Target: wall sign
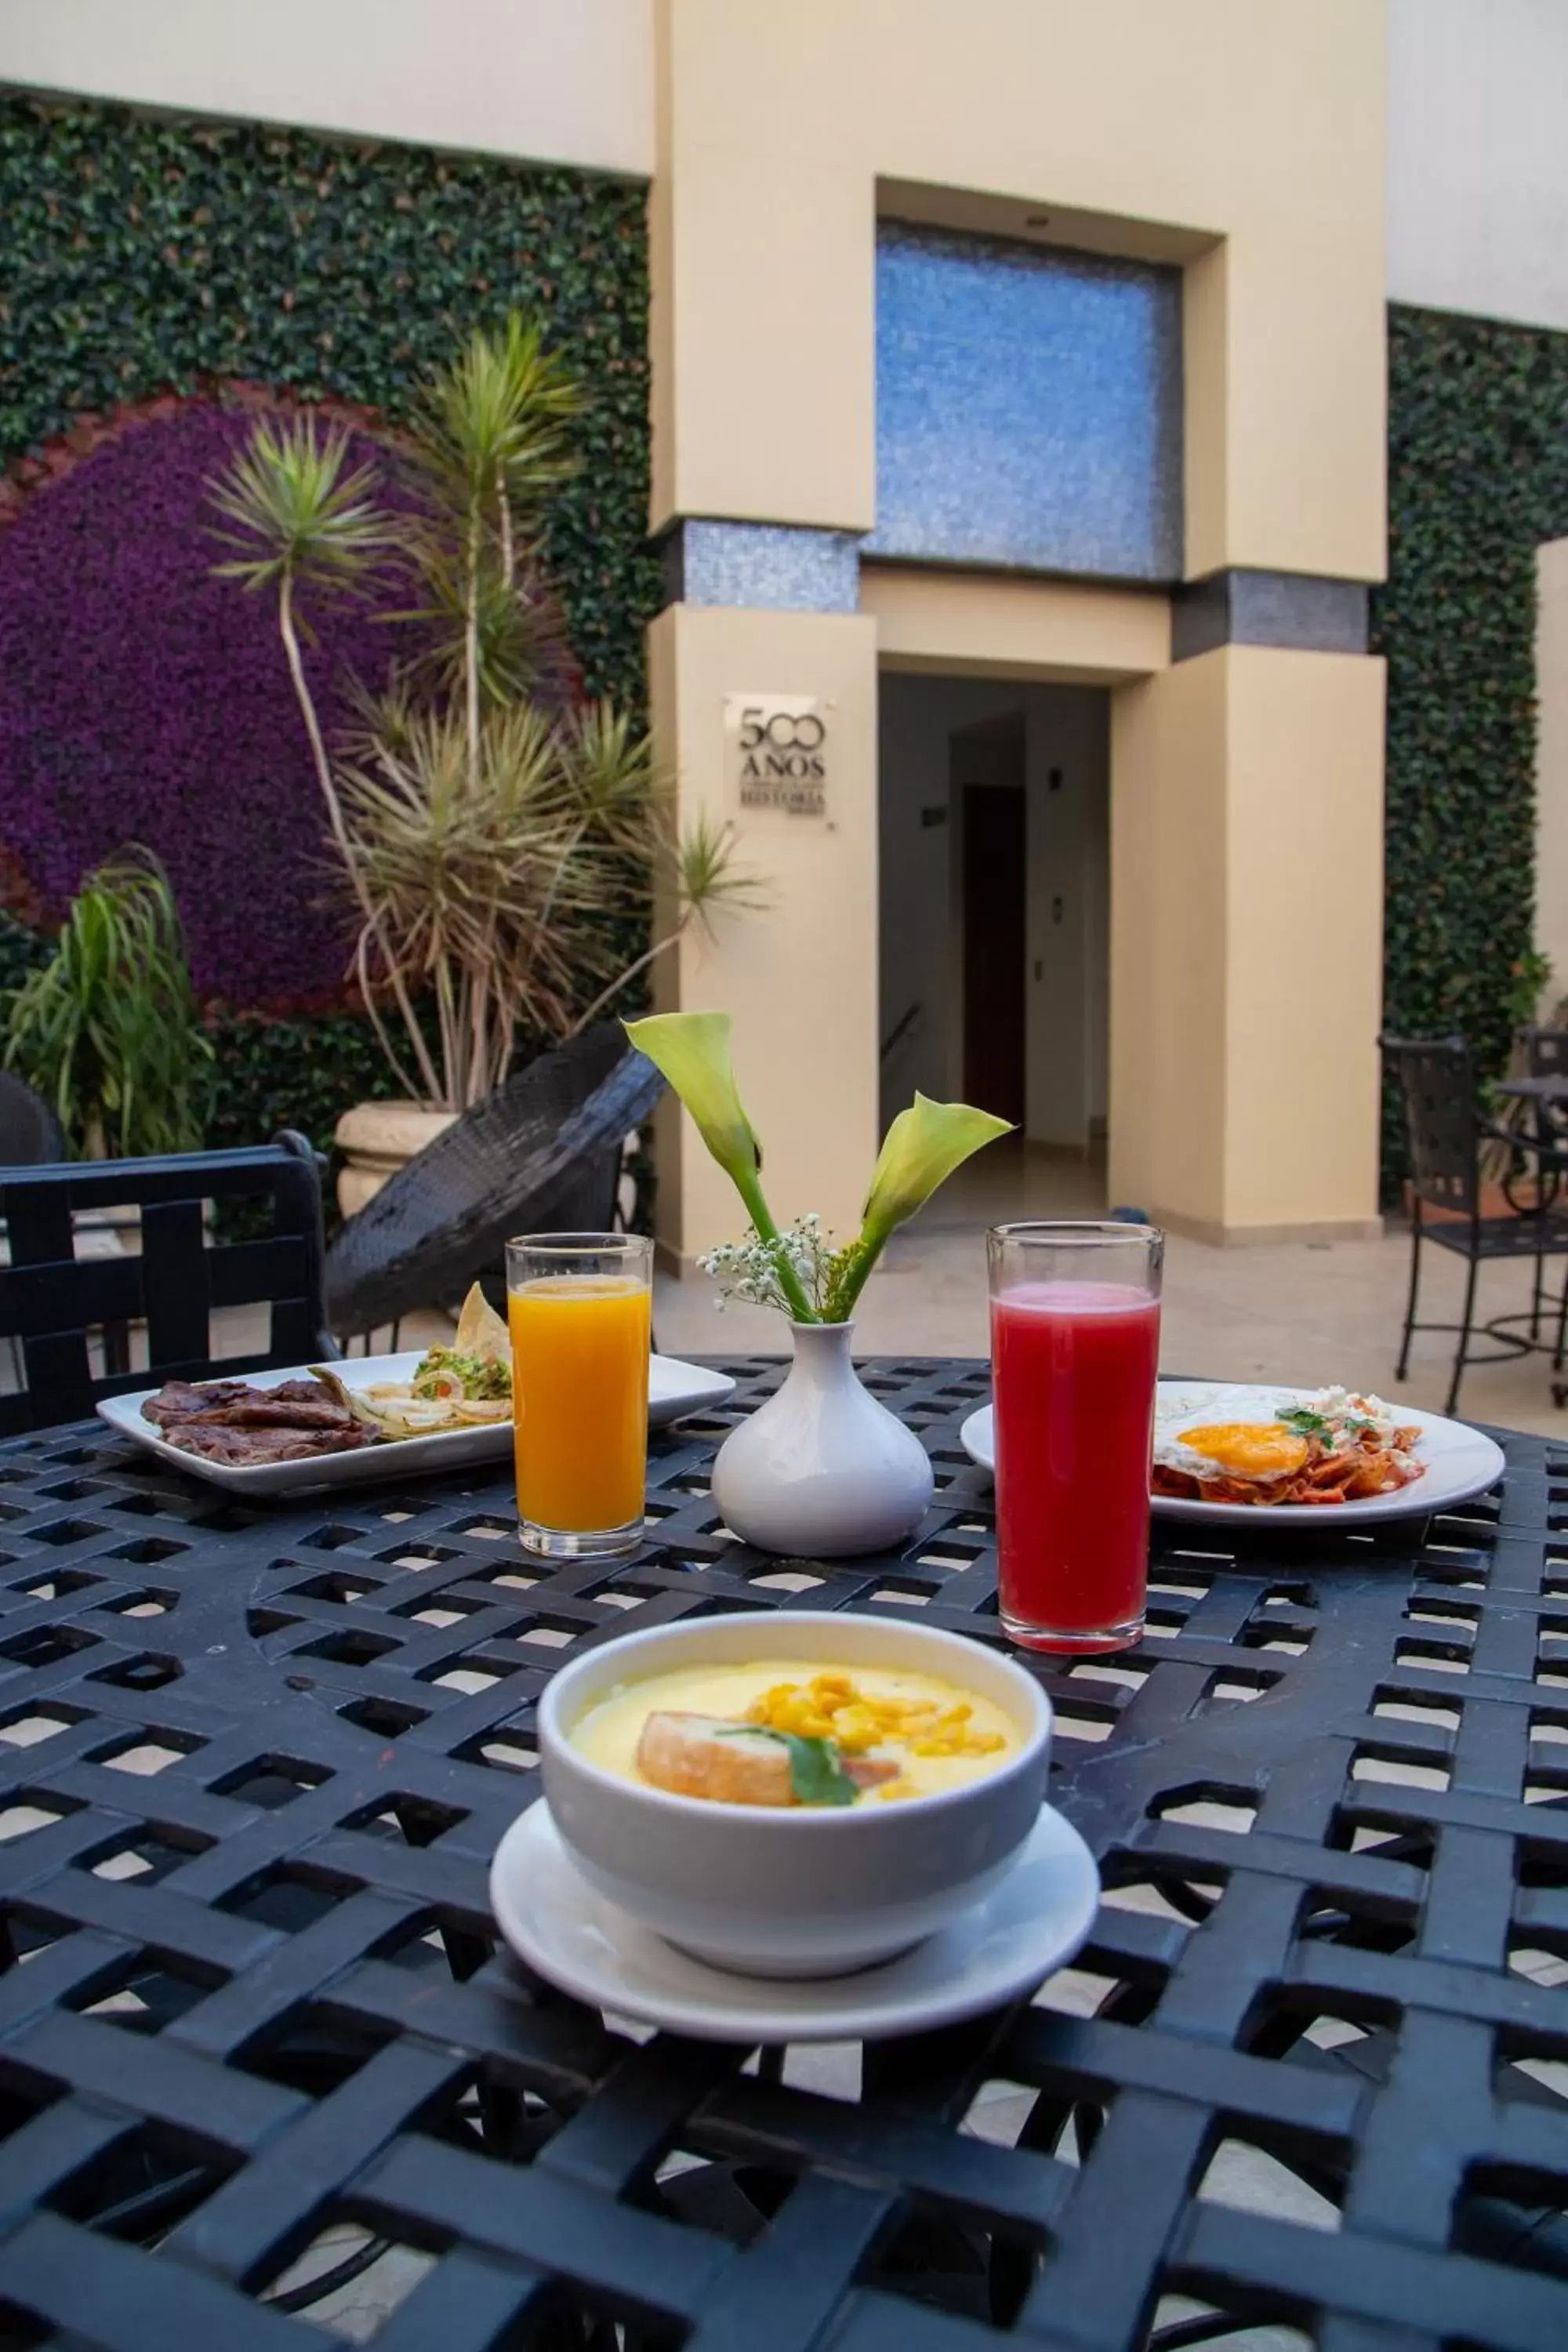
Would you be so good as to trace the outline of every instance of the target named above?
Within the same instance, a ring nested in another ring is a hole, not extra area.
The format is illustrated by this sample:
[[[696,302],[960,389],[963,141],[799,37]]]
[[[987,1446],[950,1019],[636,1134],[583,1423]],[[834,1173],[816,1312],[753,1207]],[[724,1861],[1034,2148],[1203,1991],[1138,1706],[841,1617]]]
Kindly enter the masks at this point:
[[[724,698],[727,774],[732,781],[731,803],[743,810],[779,812],[792,816],[826,817],[830,742],[826,706],[816,698],[763,694],[736,694]]]

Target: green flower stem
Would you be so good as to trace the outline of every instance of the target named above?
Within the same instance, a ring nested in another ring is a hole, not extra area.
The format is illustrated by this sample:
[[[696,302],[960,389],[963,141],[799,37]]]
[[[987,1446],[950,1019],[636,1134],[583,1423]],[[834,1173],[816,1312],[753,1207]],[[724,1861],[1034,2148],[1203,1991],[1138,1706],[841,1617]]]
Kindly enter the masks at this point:
[[[885,1244],[885,1240],[868,1242],[863,1234],[844,1251],[832,1276],[827,1294],[826,1320],[836,1322],[849,1321],[858,1298]]]
[[[758,1239],[774,1245],[774,1260],[780,1286],[789,1304],[794,1320],[814,1324],[823,1319],[810,1304],[794,1265],[780,1244],[780,1235],[756,1178],[743,1171],[731,1173]]]

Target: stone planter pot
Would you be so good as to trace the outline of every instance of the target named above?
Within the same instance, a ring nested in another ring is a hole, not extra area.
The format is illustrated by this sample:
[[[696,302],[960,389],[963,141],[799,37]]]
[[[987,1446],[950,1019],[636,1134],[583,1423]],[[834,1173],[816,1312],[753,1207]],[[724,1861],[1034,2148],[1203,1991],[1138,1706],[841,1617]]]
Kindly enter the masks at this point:
[[[457,1113],[431,1110],[404,1099],[360,1103],[341,1117],[334,1139],[345,1160],[337,1181],[338,1203],[345,1218],[353,1215],[373,1198],[388,1179],[455,1122]]]

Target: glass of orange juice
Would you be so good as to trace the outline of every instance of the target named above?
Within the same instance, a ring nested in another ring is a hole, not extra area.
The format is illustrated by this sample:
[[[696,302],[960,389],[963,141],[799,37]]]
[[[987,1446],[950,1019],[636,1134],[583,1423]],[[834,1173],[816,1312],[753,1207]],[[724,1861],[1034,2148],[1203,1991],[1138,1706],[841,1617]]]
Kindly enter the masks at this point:
[[[506,1244],[520,1537],[525,1550],[553,1559],[616,1556],[635,1551],[643,1536],[650,1339],[652,1243],[639,1236],[604,1232],[521,1236]]]

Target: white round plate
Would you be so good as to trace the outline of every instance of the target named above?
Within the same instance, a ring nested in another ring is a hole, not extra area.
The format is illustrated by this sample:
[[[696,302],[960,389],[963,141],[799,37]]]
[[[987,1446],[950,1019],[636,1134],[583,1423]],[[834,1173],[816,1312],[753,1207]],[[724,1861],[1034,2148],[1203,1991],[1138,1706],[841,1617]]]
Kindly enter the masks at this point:
[[[1100,1894],[1099,1872],[1081,1837],[1052,1807],[1044,1807],[1013,1868],[987,1898],[925,1942],[890,1962],[847,1976],[807,1980],[762,1979],[716,1969],[683,1954],[596,1893],[574,1864],[542,1799],[517,1819],[500,1841],[490,1872],[490,1901],[505,1939],[530,1967],[556,1987],[595,2007],[700,2039],[752,2044],[879,2039],[928,2030],[984,2011],[1032,1991],[1079,1950],[1097,1914]]]
[[[1465,1424],[1411,1406],[1396,1405],[1399,1421],[1420,1431],[1415,1451],[1427,1465],[1424,1476],[1392,1495],[1357,1499],[1342,1504],[1258,1506],[1153,1496],[1152,1507],[1157,1516],[1210,1523],[1312,1525],[1322,1528],[1426,1515],[1453,1507],[1487,1491],[1503,1473],[1506,1458],[1493,1439]],[[993,1408],[988,1405],[969,1416],[960,1429],[960,1441],[977,1465],[994,1473]],[[1205,1396],[1235,1383],[1163,1380],[1159,1389],[1193,1398],[1196,1409]],[[1301,1401],[1321,1391],[1276,1386],[1274,1395],[1282,1404]]]

